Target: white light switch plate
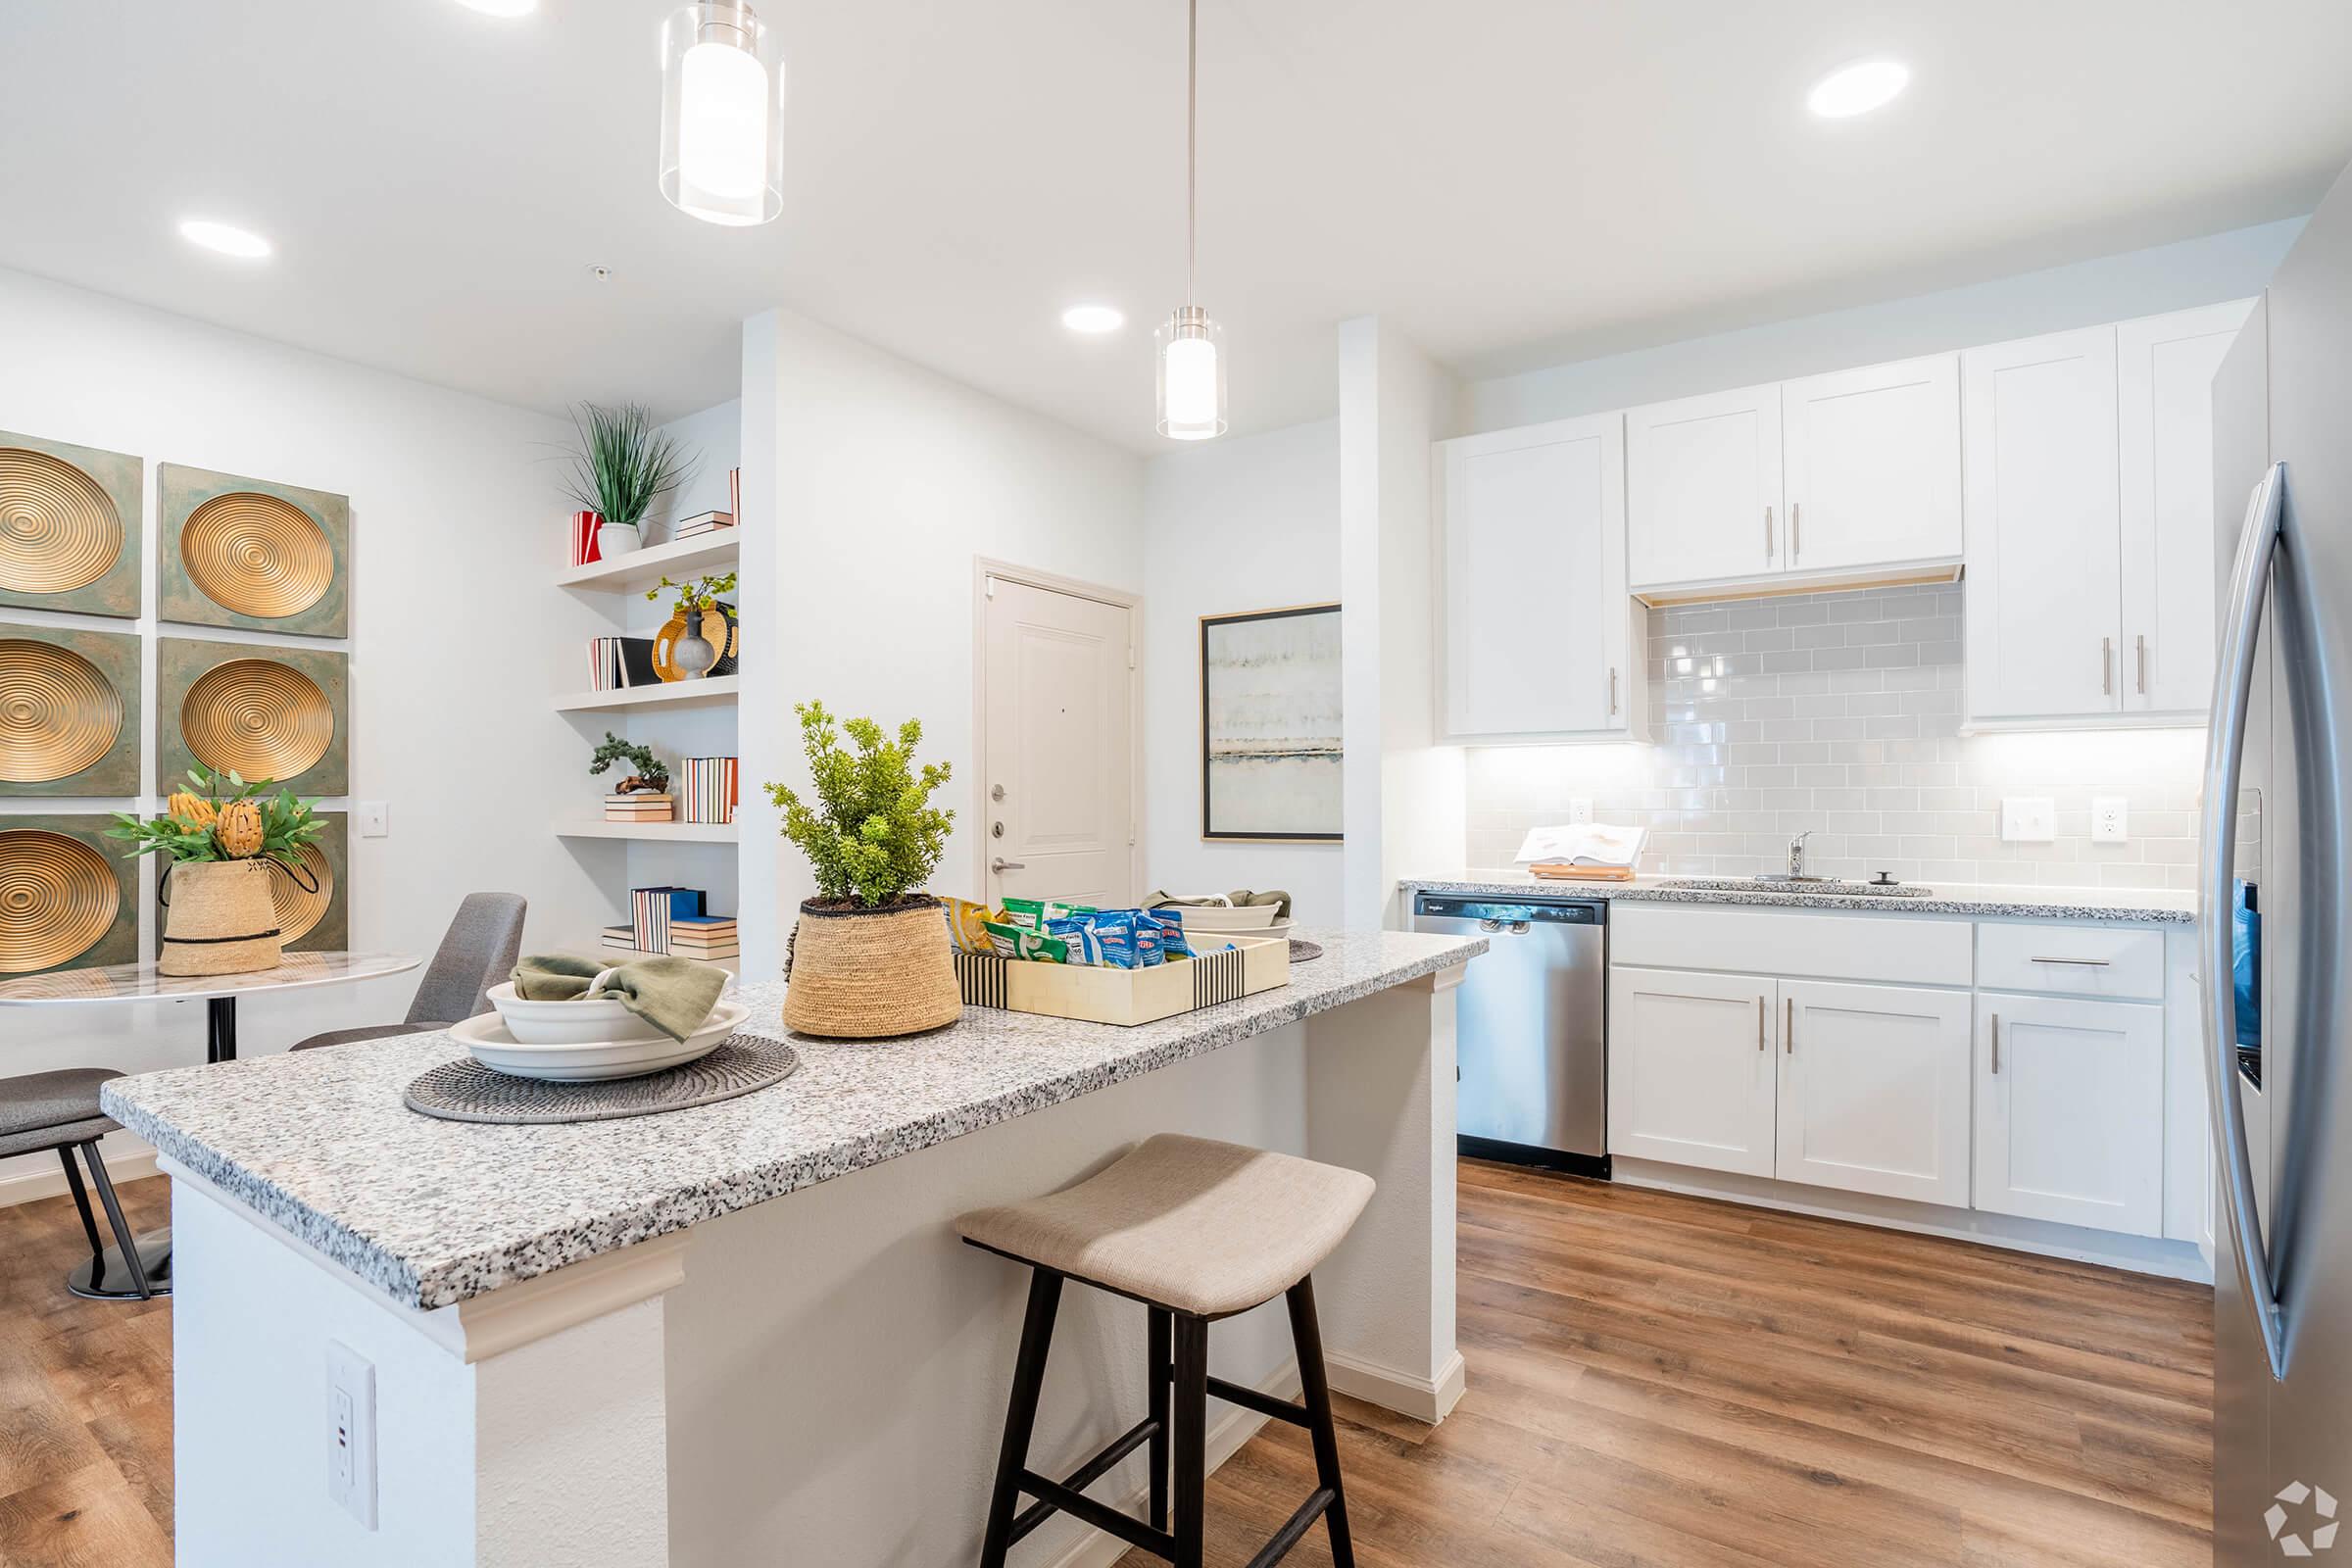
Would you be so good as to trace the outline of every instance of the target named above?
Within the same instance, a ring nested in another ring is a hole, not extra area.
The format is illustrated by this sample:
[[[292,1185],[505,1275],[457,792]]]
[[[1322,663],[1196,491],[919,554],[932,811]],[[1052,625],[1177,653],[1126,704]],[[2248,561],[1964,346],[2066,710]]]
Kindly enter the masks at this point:
[[[1592,801],[1589,798],[1571,798],[1569,819],[1571,824],[1590,824],[1593,819]]]
[[[368,1530],[376,1529],[376,1487],[375,1390],[372,1364],[339,1342],[329,1341],[326,1347],[328,1475],[329,1496]]]
[[[372,838],[388,836],[388,803],[380,801],[362,801],[357,804],[355,814],[361,836]]]
[[[2097,797],[2092,800],[2091,820],[2091,837],[2095,843],[2123,843],[2129,840],[2128,797]]]
[[[2048,797],[2006,797],[2002,800],[2001,822],[2001,838],[2008,842],[2040,843],[2053,842],[2055,837],[2054,800]]]

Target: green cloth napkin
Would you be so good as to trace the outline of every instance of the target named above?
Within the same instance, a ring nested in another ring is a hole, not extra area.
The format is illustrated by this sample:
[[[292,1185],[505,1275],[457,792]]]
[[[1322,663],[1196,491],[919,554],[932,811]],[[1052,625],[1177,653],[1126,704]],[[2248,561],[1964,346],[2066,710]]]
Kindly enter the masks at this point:
[[[597,960],[563,954],[522,956],[512,974],[517,996],[524,1001],[549,1001],[612,999],[673,1039],[683,1042],[708,1020],[725,984],[725,972],[676,956],[653,956],[617,966],[601,991],[591,992],[591,982],[608,967]]]
[[[1236,906],[1277,906],[1276,921],[1286,920],[1290,917],[1292,898],[1288,892],[1275,890],[1256,892],[1246,890],[1235,890],[1227,895],[1227,902]],[[1213,899],[1206,897],[1178,897],[1162,891],[1155,891],[1147,897],[1144,908],[1215,906]]]

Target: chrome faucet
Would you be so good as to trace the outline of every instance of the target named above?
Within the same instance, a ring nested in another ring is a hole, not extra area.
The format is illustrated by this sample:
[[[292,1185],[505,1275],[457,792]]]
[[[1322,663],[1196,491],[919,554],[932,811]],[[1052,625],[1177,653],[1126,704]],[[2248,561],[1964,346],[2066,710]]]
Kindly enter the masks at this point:
[[[1789,842],[1788,858],[1788,876],[1792,879],[1804,878],[1805,845],[1813,830],[1805,830],[1794,835]]]

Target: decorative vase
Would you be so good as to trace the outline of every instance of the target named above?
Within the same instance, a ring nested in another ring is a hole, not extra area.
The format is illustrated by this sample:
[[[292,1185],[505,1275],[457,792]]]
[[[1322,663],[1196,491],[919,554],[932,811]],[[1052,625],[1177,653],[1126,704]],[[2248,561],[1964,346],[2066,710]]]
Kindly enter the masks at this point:
[[[956,1022],[962,1013],[960,992],[940,906],[926,895],[880,908],[828,907],[813,900],[804,902],[787,956],[784,1020],[788,1028],[810,1036],[858,1039],[888,1038],[939,1028]]]
[[[600,559],[610,561],[639,550],[643,544],[638,525],[615,523],[608,520],[601,523],[597,530],[597,542]]]
[[[216,976],[272,969],[282,961],[281,939],[267,860],[258,858],[220,861],[177,861],[168,867],[157,892],[167,913],[156,965],[161,974],[179,976]]]
[[[670,661],[683,679],[698,679],[707,676],[718,658],[718,650],[703,635],[702,626],[706,612],[688,613],[681,622],[681,630],[669,646]]]

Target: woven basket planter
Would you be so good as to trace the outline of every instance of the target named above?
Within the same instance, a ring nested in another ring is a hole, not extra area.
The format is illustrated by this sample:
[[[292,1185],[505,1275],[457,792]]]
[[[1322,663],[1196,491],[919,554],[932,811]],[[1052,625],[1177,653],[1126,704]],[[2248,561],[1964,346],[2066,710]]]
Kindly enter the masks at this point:
[[[820,1037],[870,1039],[913,1034],[955,1023],[960,1016],[962,999],[940,907],[926,896],[920,903],[881,908],[825,909],[812,901],[803,903],[788,957],[784,1022],[793,1031]]]
[[[258,859],[176,862],[170,866],[158,894],[167,911],[157,963],[159,973],[177,976],[210,976],[260,971],[277,967],[283,956],[268,863]]]

